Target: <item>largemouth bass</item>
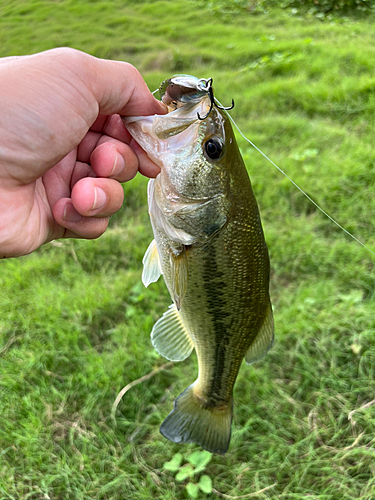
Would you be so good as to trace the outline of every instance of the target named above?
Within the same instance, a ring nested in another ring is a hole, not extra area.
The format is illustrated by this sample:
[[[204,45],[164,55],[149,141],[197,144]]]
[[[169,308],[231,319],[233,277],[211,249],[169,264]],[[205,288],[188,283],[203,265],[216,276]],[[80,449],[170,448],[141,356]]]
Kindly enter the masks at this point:
[[[153,345],[160,354],[170,360],[179,361],[187,358],[194,348],[198,357],[199,372],[197,380],[175,400],[174,408],[160,427],[161,434],[175,443],[195,442],[210,452],[225,454],[230,442],[233,407],[233,388],[243,357],[249,365],[262,358],[273,344],[273,318],[269,292],[269,259],[257,205],[246,169],[238,148],[227,114],[215,104],[211,81],[183,75],[164,81],[161,87],[162,98],[171,111],[165,115],[124,118],[126,128],[162,171],[155,179],[150,179],[148,187],[148,204],[154,238],[144,257],[143,283],[147,286],[162,274],[174,303],[154,326],[151,335]]]

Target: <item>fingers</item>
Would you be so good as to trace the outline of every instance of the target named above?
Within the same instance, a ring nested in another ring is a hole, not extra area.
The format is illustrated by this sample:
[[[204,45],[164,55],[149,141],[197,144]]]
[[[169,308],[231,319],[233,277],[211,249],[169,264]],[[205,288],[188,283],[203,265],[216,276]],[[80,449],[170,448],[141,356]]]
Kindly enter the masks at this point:
[[[124,199],[124,194],[122,186],[115,179],[93,178],[84,178],[76,183],[72,190],[71,196],[72,204],[79,214],[85,217],[106,217],[111,215],[118,211],[121,207]]]
[[[147,155],[145,151],[139,145],[133,138],[130,143],[130,146],[134,152],[137,156],[138,160],[138,168],[141,174],[147,177],[154,178],[160,173],[160,167],[155,164]]]
[[[132,147],[114,140],[107,140],[98,145],[91,155],[90,160],[92,168],[99,177],[110,177],[122,182],[130,181],[136,174],[138,170],[138,158]]]
[[[103,136],[95,132],[89,132],[79,146],[77,154],[77,160],[86,164],[90,163],[93,170],[98,177],[110,177],[122,182],[130,181],[136,174],[138,170],[138,157],[130,146],[120,141],[107,136]]]
[[[120,127],[118,118],[108,119],[98,116],[115,114],[132,115],[141,115],[164,114],[166,110],[164,105],[153,97],[139,72],[131,65],[125,62],[102,60],[70,48],[60,48],[49,51],[19,58],[12,58],[0,65],[1,77],[1,104],[0,127],[2,131],[2,142],[11,145],[1,152],[2,163],[6,162],[7,168],[3,169],[6,180],[11,185],[23,185],[35,181],[60,161],[81,142],[93,124],[98,128],[108,127],[107,134],[123,142],[129,142],[129,137],[124,127]]]
[[[53,215],[57,223],[67,229],[62,237],[67,238],[76,238],[95,239],[102,235],[108,227],[109,217],[103,218],[97,218],[83,217],[74,207],[71,199],[67,198],[61,198],[55,205],[53,209]]]
[[[128,144],[109,136],[101,134],[97,132],[90,131],[79,145],[77,155],[77,161],[85,163],[90,163],[93,170],[98,177],[110,177],[122,182],[130,181],[136,174],[138,170],[144,175],[148,177],[156,177],[160,169],[147,155],[141,147],[129,136],[127,139]],[[118,123],[115,121],[109,124],[109,130],[114,124],[117,128]]]
[[[129,143],[131,139],[131,135],[126,128],[121,118],[118,114],[108,116],[104,115],[99,115],[98,117],[90,128],[91,131],[97,132],[101,132],[101,133],[123,142]]]
[[[64,237],[77,237],[93,239],[99,237],[106,229],[108,225],[109,217],[120,209],[123,202],[124,195],[122,187],[115,179],[91,178],[85,178],[78,181],[72,189],[71,198],[62,198],[56,202],[53,208],[53,215],[56,222],[61,226],[67,229]]]

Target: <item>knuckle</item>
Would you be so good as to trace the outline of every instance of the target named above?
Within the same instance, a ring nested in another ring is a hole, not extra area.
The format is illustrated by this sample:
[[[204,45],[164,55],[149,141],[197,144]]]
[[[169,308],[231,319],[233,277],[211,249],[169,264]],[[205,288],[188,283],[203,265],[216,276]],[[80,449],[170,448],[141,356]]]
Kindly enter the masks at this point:
[[[62,59],[60,60],[64,60],[67,62],[75,62],[80,61],[91,56],[89,56],[83,52],[73,48],[69,47],[60,47],[58,48],[52,49],[48,52],[54,57],[57,56]]]

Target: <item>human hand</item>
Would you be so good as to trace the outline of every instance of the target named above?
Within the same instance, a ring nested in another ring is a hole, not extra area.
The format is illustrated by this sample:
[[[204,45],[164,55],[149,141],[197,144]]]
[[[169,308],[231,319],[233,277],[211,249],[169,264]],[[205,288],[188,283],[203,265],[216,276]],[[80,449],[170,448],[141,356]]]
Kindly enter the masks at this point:
[[[121,207],[123,200],[123,190],[120,184],[133,178],[138,170],[146,176],[155,177],[160,170],[131,138],[119,116],[162,114],[166,112],[162,104],[153,97],[138,71],[131,65],[124,62],[101,60],[72,49],[55,49],[35,55],[0,59],[0,258],[24,255],[33,251],[46,242],[59,238],[95,238],[101,235],[108,226],[109,216]]]

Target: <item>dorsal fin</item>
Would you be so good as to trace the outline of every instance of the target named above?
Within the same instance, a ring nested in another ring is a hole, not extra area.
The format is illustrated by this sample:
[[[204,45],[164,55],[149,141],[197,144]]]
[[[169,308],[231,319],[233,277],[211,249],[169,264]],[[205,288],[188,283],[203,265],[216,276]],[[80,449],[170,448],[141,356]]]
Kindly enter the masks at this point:
[[[151,333],[151,340],[153,345],[159,354],[172,361],[182,361],[190,355],[194,347],[193,342],[181,319],[175,304],[172,304],[159,320],[155,324]]]

